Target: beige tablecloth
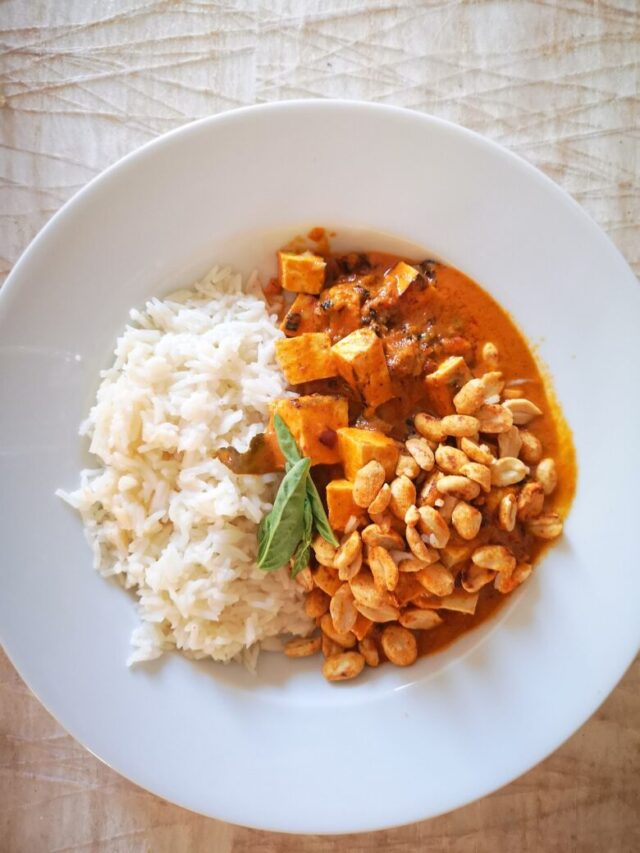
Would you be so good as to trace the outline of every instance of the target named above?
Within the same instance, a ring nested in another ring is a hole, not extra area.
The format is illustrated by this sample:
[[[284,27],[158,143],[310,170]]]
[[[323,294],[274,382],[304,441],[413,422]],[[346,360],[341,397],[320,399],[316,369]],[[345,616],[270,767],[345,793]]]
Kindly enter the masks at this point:
[[[330,96],[365,99],[411,107],[462,123],[515,150],[566,188],[609,234],[637,272],[640,268],[640,105],[640,7],[637,0],[555,1],[371,0],[190,0],[5,0],[0,5],[0,215],[0,273],[5,277],[23,249],[61,204],[107,165],[151,138],[192,119],[242,105],[277,99]],[[280,851],[446,851],[450,853],[640,851],[640,663],[636,663],[597,714],[554,755],[506,789],[447,816],[388,832],[344,838],[290,837],[251,831],[200,817],[168,804],[126,782],[73,741],[38,703],[0,652],[0,853],[38,853],[42,851],[205,851],[244,853]],[[594,602],[594,632],[616,614],[600,614]]]

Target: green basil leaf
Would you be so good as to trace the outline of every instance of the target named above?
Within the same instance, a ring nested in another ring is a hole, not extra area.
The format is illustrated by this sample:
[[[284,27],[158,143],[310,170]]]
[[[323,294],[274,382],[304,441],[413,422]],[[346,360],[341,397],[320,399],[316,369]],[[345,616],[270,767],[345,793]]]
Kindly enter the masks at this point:
[[[304,541],[309,542],[310,544],[312,538],[313,522],[313,515],[312,506],[307,494],[306,493],[303,508],[303,521]],[[308,488],[309,478],[307,480],[306,487]]]
[[[274,418],[274,427],[280,448],[285,458],[287,465],[287,470],[303,457],[299,450],[295,440],[291,432],[281,416],[276,414]]]
[[[258,567],[267,572],[280,568],[290,559],[303,536],[304,530],[304,507],[310,459],[302,458],[294,464],[282,480],[272,509],[262,527],[262,538],[259,543]]]
[[[262,519],[258,527],[257,535],[258,545],[258,564],[263,556],[264,549],[268,540],[268,530],[270,522],[270,515],[268,512]]]
[[[304,502],[303,523],[303,537],[296,551],[291,571],[291,577],[294,578],[298,573],[309,565],[310,559],[310,552],[313,530],[313,516],[311,504],[307,497]]]
[[[323,504],[310,474],[307,481],[307,496],[312,508],[313,516],[316,528],[321,535],[334,546],[338,547],[339,543],[329,523]]]
[[[299,572],[308,567],[310,560],[310,546],[302,542],[296,552],[290,573],[292,578],[295,578]]]

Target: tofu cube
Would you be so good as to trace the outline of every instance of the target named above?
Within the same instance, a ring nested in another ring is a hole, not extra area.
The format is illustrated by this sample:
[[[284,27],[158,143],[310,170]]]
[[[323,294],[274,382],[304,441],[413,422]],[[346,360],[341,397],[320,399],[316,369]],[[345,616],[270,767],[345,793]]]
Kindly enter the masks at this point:
[[[381,432],[373,430],[367,430],[351,427],[346,427],[338,430],[339,455],[343,465],[345,476],[353,482],[358,471],[367,463],[372,460],[377,460],[384,468],[387,481],[394,478],[400,451],[398,443]]]
[[[303,254],[295,254],[278,251],[278,265],[280,282],[284,290],[300,293],[312,294],[316,295],[320,293],[324,285],[326,263],[323,258],[307,252]]]
[[[338,341],[357,329],[361,327],[361,304],[360,293],[352,285],[338,284],[322,291],[318,300],[322,316],[325,322],[328,320],[328,330],[333,341]]]
[[[337,372],[335,357],[331,348],[331,341],[328,333],[305,333],[296,337],[276,341],[276,357],[288,383],[292,385],[314,380],[327,378],[335,376]]]
[[[272,416],[279,414],[290,429],[302,454],[310,458],[312,465],[340,463],[340,459],[337,432],[348,424],[348,403],[345,398],[326,395],[311,395],[290,399],[275,400],[271,405]],[[273,433],[273,427],[271,423],[267,431]]]
[[[403,294],[414,280],[419,276],[419,271],[415,268],[401,260],[398,264],[385,275],[384,284],[390,284],[395,282],[399,295]]]
[[[364,518],[366,514],[366,510],[358,506],[353,499],[353,483],[346,479],[331,480],[326,489],[326,495],[329,523],[334,531],[343,531],[347,523],[351,517]]]
[[[431,406],[435,414],[442,416],[455,413],[453,398],[463,385],[473,377],[465,361],[461,356],[452,356],[443,361],[435,371],[425,377],[425,383]]]
[[[295,298],[281,323],[280,328],[287,337],[294,337],[301,334],[318,331],[319,326],[315,311],[318,301],[316,297],[303,293],[299,293]]]
[[[333,351],[336,357],[337,370],[349,385],[358,390],[367,404],[375,408],[395,396],[381,340],[371,328],[361,328],[351,333],[333,345]]]

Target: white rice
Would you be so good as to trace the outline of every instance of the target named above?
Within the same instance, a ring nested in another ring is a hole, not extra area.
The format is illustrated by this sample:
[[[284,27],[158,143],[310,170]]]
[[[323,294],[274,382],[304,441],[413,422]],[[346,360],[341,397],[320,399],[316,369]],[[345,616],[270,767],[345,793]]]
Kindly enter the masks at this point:
[[[253,279],[243,288],[240,275],[216,267],[190,290],[180,290],[163,300],[151,299],[142,311],[131,311],[132,322],[117,341],[114,366],[102,373],[96,403],[79,431],[90,438],[90,451],[99,459],[99,468],[82,470],[77,491],[57,493],[81,513],[96,568],[105,576],[115,576],[138,594],[141,625],[133,632],[129,664],[158,657],[165,650],[177,648],[196,658],[210,657],[221,662],[237,658],[254,669],[261,641],[270,646],[281,633],[306,634],[311,626],[302,608],[302,593],[285,569],[267,574],[256,568],[256,525],[271,507],[279,476],[237,476],[212,456],[217,449],[230,444],[241,452],[266,425],[269,401],[288,393],[275,360],[275,340],[281,336]]]

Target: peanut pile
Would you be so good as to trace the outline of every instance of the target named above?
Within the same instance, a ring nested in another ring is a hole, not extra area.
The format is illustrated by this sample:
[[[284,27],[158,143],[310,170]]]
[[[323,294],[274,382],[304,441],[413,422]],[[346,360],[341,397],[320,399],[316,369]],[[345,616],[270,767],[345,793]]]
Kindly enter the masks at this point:
[[[480,590],[490,583],[501,593],[510,593],[532,573],[530,550],[532,537],[549,541],[561,535],[564,524],[558,514],[544,506],[558,485],[554,459],[544,456],[541,442],[526,426],[543,414],[535,404],[505,385],[500,371],[490,370],[464,383],[453,400],[456,413],[439,418],[422,412],[413,419],[414,433],[404,441],[393,480],[387,483],[383,466],[373,459],[358,471],[353,484],[353,498],[358,507],[366,508],[365,518],[350,517],[338,549],[319,536],[312,542],[316,566],[304,569],[297,578],[306,591],[305,612],[317,623],[317,635],[287,642],[284,653],[294,658],[322,652],[325,658],[322,670],[329,682],[353,679],[367,666],[376,667],[384,657],[397,666],[411,666],[419,656],[416,632],[432,630],[444,621],[440,611],[474,613]],[[485,344],[484,364],[491,362],[493,344]]]

